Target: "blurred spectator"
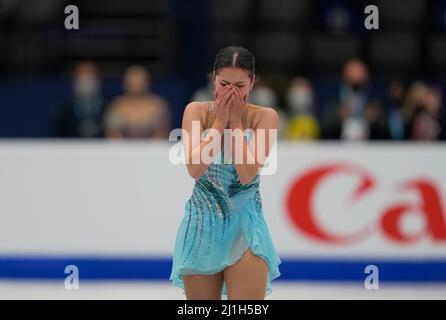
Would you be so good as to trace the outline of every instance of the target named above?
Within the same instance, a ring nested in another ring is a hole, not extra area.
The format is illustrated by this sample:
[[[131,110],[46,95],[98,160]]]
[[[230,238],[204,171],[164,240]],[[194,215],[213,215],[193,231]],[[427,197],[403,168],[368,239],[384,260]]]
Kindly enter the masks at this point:
[[[442,91],[438,88],[429,88],[423,94],[420,103],[416,104],[416,105],[409,123],[409,138],[413,140],[440,140],[444,135],[445,127],[441,115]]]
[[[69,101],[64,106],[58,116],[57,133],[57,137],[76,138],[96,138],[103,137],[102,119],[104,111],[105,104],[100,91],[100,81],[97,66],[93,62],[85,61],[76,65],[74,69],[73,94]]]
[[[399,81],[394,81],[390,83],[388,90],[388,120],[389,132],[391,139],[396,140],[401,140],[405,139],[406,134],[404,120],[402,110],[404,104],[405,90],[405,86]]]
[[[309,80],[298,77],[292,80],[288,88],[286,98],[289,115],[289,119],[286,132],[286,139],[319,139],[320,131],[318,122],[314,115],[314,97],[313,88]]]
[[[353,59],[346,63],[343,70],[343,80],[340,89],[340,101],[346,105],[349,109],[350,115],[353,117],[361,118],[364,110],[369,98],[369,74],[366,65],[360,60]]]
[[[249,95],[249,102],[261,106],[267,106],[276,107],[278,102],[277,95],[273,88],[264,80],[259,80],[255,85],[251,91]]]
[[[210,101],[214,100],[213,89],[213,84],[211,80],[208,80],[207,85],[204,87],[200,88],[196,91],[194,93],[192,96],[191,102],[192,101]]]
[[[364,119],[364,113],[370,99],[369,88],[369,74],[366,66],[361,60],[353,59],[346,62],[343,69],[342,79],[339,92],[339,103],[326,108],[323,117],[323,137],[327,139],[336,139],[359,140],[369,139],[369,130],[366,119]]]
[[[404,99],[404,103],[401,112],[404,123],[405,130],[406,134],[406,139],[412,139],[411,133],[412,121],[414,117],[417,110],[422,110],[425,99],[429,90],[428,86],[426,83],[419,81],[415,81],[409,88]]]
[[[150,92],[150,74],[143,66],[132,66],[126,70],[124,77],[124,86],[125,94],[114,99],[105,117],[106,138],[167,138],[169,134],[171,123],[171,112],[170,107],[165,99],[157,95]]]

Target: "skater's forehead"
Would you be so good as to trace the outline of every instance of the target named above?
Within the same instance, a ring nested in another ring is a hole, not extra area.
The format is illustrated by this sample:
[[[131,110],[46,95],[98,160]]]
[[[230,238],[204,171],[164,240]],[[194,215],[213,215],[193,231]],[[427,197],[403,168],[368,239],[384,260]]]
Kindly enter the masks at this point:
[[[217,77],[217,80],[222,83],[225,84],[243,84],[249,81],[250,80],[249,78],[243,79],[242,79],[235,77]]]
[[[220,81],[225,83],[240,84],[250,80],[250,78],[248,74],[245,70],[238,68],[224,68],[220,70],[220,71],[217,75],[217,79]]]

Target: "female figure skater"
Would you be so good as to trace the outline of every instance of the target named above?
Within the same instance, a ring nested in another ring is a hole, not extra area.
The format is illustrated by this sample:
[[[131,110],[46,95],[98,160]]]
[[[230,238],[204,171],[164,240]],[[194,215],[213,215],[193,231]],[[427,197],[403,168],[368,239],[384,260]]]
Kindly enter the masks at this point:
[[[205,299],[220,300],[222,294],[227,296],[227,300],[240,299],[262,299],[272,291],[270,281],[280,275],[278,267],[281,261],[272,242],[269,231],[263,216],[262,205],[259,189],[259,171],[270,151],[270,129],[277,130],[279,122],[278,114],[273,108],[258,106],[247,103],[249,94],[255,82],[255,60],[251,52],[242,47],[231,46],[221,49],[217,54],[212,75],[215,101],[189,103],[184,111],[182,125],[186,137],[185,146],[185,154],[188,172],[196,180],[191,196],[185,205],[185,214],[176,235],[172,271],[169,279],[176,285],[184,289],[187,299]],[[242,138],[235,142],[228,149],[224,137],[225,129],[242,130]],[[250,143],[252,136],[256,142],[260,136],[259,129],[264,129],[265,145],[261,152],[253,151]],[[210,128],[219,134],[211,138],[202,138],[202,132]],[[194,122],[201,129],[199,138],[192,136],[192,127]],[[210,149],[211,162],[202,160],[203,149]],[[224,149],[216,148],[216,153],[209,145],[215,142]],[[243,161],[233,161],[239,159],[237,153],[243,154]],[[192,161],[195,155],[201,161]],[[256,161],[249,161],[250,157]]]

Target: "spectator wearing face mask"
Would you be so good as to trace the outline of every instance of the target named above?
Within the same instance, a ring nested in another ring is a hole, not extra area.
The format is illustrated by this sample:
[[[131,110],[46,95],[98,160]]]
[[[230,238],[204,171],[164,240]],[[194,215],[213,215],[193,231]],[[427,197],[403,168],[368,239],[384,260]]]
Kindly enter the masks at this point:
[[[99,138],[103,137],[102,117],[103,117],[105,105],[104,100],[100,91],[100,82],[98,70],[96,64],[90,61],[83,61],[75,66],[73,74],[73,94],[61,110],[58,116],[56,132],[58,137],[71,138]]]
[[[369,130],[367,122],[364,116],[366,108],[370,101],[369,86],[369,74],[366,66],[361,60],[353,59],[346,62],[344,66],[339,91],[339,101],[335,104],[330,105],[329,108],[325,108],[323,118],[323,138],[328,139],[363,140],[368,139],[369,135]]]
[[[367,66],[360,60],[353,59],[347,62],[344,67],[342,81],[339,93],[340,102],[348,107],[350,115],[357,118],[362,118],[364,110],[369,100],[369,76]]]
[[[306,139],[304,140],[313,139],[318,139],[320,135],[319,123],[314,115],[314,97],[313,88],[309,80],[299,77],[292,80],[288,88],[286,96],[287,108],[289,114],[289,118],[287,126],[286,135],[286,139]]]
[[[369,100],[368,84],[369,80],[368,69],[362,61],[354,59],[347,62],[344,67],[343,74],[343,80],[340,87],[340,101],[343,106],[347,108],[347,114],[341,125],[341,138],[347,140],[363,140],[368,139],[370,133],[367,121],[364,118],[364,113],[368,104]]]

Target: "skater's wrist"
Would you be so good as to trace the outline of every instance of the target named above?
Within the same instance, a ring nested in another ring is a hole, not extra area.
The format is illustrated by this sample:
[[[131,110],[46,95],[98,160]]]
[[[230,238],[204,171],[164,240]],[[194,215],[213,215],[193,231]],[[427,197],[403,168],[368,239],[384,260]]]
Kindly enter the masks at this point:
[[[212,128],[218,130],[220,134],[223,134],[224,132],[225,126],[226,125],[221,122],[222,121],[216,120],[216,122],[215,120]]]

